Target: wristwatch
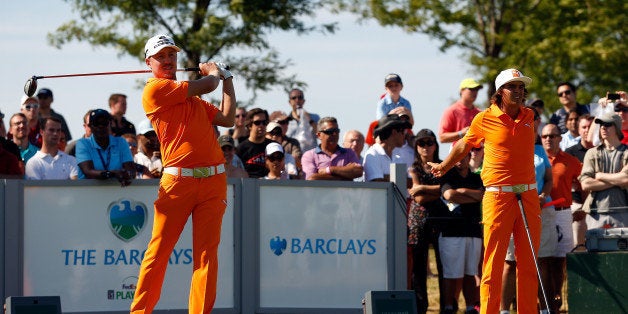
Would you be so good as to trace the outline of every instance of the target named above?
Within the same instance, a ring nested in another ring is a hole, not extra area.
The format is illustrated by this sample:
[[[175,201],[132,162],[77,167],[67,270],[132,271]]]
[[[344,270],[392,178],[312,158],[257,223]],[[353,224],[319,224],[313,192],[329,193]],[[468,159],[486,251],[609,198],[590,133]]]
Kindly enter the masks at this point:
[[[113,175],[110,171],[106,170],[107,171],[103,171],[100,173],[100,177],[103,179],[108,179],[113,177]]]

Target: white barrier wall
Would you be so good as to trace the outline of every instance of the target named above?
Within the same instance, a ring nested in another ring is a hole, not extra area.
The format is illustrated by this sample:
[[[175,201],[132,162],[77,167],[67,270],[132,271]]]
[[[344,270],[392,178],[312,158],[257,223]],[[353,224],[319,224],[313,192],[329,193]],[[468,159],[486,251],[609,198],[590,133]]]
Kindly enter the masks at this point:
[[[248,179],[239,180],[231,179],[228,190],[228,206],[225,213],[219,255],[218,293],[214,313],[361,313],[360,301],[367,290],[405,290],[406,230],[402,207],[395,208],[395,191],[390,183],[365,183],[318,181],[272,181]],[[60,295],[63,313],[127,313],[136,287],[140,264],[152,231],[153,205],[158,189],[156,180],[139,181],[126,188],[93,180],[78,181],[34,181],[8,180],[0,182],[1,205],[5,212],[3,223],[3,297]],[[172,254],[156,313],[187,313],[188,295],[192,269],[191,228],[187,225]]]

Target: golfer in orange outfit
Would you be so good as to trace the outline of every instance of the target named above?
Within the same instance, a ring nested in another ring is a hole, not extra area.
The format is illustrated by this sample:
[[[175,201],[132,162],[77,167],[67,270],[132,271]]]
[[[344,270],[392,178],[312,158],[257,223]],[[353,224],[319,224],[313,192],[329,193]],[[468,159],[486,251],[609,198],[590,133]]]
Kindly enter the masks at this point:
[[[541,227],[540,212],[540,205],[536,188],[534,166],[534,145],[535,137],[533,112],[523,106],[525,99],[525,88],[532,80],[515,69],[509,69],[501,72],[497,77],[495,83],[497,91],[491,99],[491,106],[476,116],[464,138],[456,143],[448,157],[440,164],[430,163],[433,173],[438,176],[444,174],[468,153],[472,147],[479,147],[483,141],[485,153],[481,177],[486,188],[483,203],[484,247],[483,271],[480,289],[481,299],[480,313],[499,313],[500,306],[503,266],[511,232],[514,237],[517,262],[517,310],[519,314],[530,313],[537,313],[537,294],[538,284],[534,260],[517,200],[516,193],[521,195],[535,252],[539,249]]]
[[[193,232],[193,271],[189,299],[189,313],[210,313],[215,302],[218,266],[217,255],[223,214],[226,207],[226,178],[223,153],[217,142],[214,125],[230,127],[234,124],[236,102],[231,73],[222,65],[214,63],[199,63],[200,73],[205,77],[194,81],[176,81],[178,47],[168,35],[157,35],[148,40],[145,47],[146,63],[151,69],[154,77],[148,80],[142,96],[143,107],[157,134],[161,144],[161,152],[164,171],[154,208],[155,215],[152,235],[142,263],[134,299],[131,308],[131,313],[151,313],[159,299],[169,257],[190,215],[192,216]],[[219,109],[197,96],[214,91],[219,85],[222,78],[222,102]]]

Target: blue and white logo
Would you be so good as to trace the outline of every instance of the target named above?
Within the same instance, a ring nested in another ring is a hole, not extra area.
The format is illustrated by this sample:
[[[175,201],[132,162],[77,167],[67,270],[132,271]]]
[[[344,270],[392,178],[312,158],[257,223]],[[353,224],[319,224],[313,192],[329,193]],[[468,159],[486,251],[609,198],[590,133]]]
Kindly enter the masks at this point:
[[[117,237],[126,242],[129,242],[138,236],[146,224],[147,214],[147,210],[146,205],[138,201],[130,199],[120,199],[108,205],[108,215],[110,227],[113,232]]]
[[[272,250],[274,254],[278,256],[282,254],[286,249],[287,247],[287,243],[286,239],[282,239],[278,236],[275,236],[277,237],[271,239],[270,242],[270,249]]]

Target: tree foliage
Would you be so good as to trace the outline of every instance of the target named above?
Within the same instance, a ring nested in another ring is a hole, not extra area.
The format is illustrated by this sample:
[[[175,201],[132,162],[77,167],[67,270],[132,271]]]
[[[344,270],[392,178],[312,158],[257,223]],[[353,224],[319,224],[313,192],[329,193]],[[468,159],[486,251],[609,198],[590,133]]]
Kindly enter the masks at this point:
[[[254,103],[258,91],[267,91],[276,86],[280,86],[287,90],[295,86],[302,87],[306,84],[297,80],[296,75],[284,74],[292,64],[291,60],[281,60],[278,52],[270,47],[267,37],[272,31],[291,31],[301,34],[317,31],[334,33],[336,24],[308,25],[303,19],[309,17],[314,17],[315,11],[324,5],[326,1],[290,0],[269,1],[265,0],[132,0],[66,0],[79,15],[79,19],[69,21],[58,27],[55,32],[48,34],[49,43],[58,48],[74,40],[87,42],[93,46],[113,47],[122,55],[129,55],[144,61],[144,45],[148,38],[160,33],[170,34],[182,51],[179,58],[184,67],[196,67],[200,61],[215,60],[230,64],[232,69],[246,80],[246,87],[252,91],[253,97],[247,103]],[[194,73],[191,78],[198,78],[198,74]]]
[[[409,33],[423,33],[438,41],[442,52],[454,47],[461,49],[465,58],[479,78],[490,85],[489,96],[494,92],[494,79],[501,70],[512,67],[518,68],[534,79],[529,89],[532,97],[540,97],[552,110],[560,107],[556,94],[556,84],[567,80],[578,86],[578,101],[585,104],[595,99],[595,95],[604,96],[607,91],[626,90],[625,82],[628,78],[628,46],[625,42],[628,2],[624,0],[559,0],[553,1],[531,0],[511,0],[507,1],[483,0],[462,1],[456,0],[338,0],[335,8],[339,10],[348,10],[358,14],[361,19],[374,19],[384,26],[399,27]]]

